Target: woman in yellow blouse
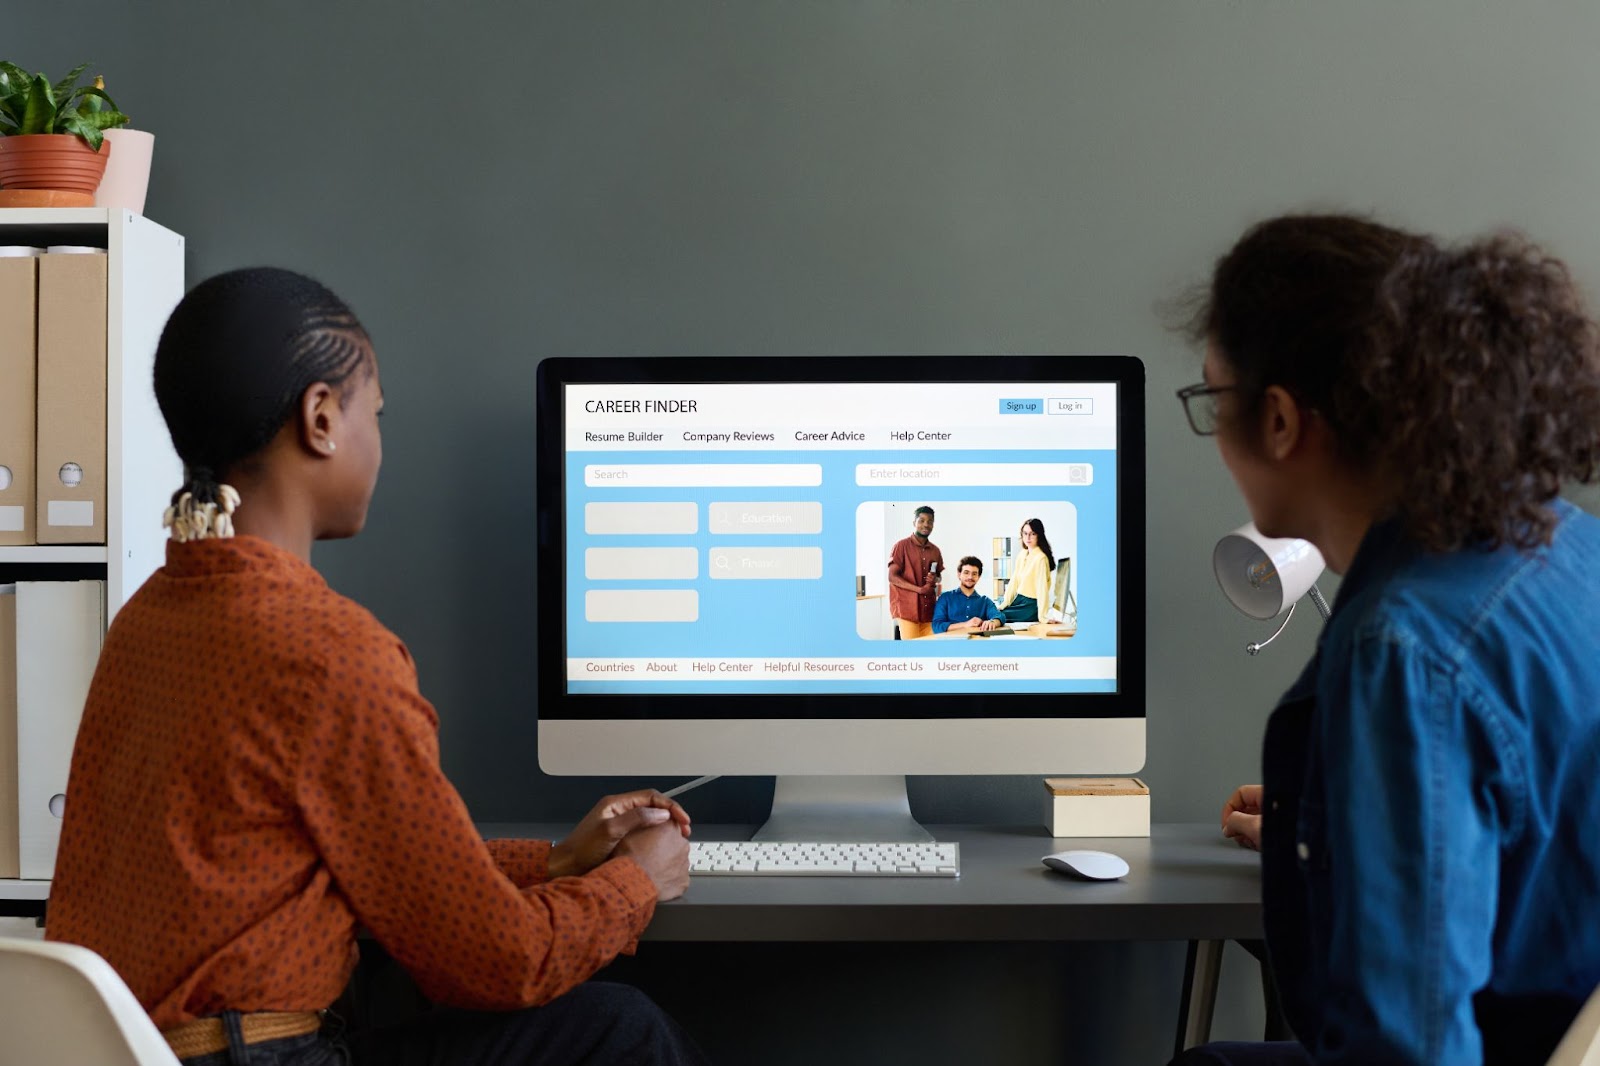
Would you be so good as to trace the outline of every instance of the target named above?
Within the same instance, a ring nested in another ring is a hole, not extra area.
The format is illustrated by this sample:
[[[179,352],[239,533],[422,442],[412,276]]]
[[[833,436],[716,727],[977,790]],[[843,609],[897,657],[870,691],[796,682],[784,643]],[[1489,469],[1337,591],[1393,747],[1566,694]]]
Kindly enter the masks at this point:
[[[1040,605],[1049,603],[1052,576],[1056,563],[1042,523],[1038,518],[1031,518],[1021,525],[1020,536],[1024,552],[998,606],[1008,623],[1040,621]]]

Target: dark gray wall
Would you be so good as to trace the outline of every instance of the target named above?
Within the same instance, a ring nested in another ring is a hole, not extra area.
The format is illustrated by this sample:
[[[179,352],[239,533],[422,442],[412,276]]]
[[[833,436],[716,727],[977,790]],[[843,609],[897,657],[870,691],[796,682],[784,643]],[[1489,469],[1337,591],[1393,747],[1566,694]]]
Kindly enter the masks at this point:
[[[406,639],[441,715],[445,766],[481,819],[577,818],[600,790],[648,782],[549,779],[536,770],[532,600],[544,568],[531,556],[534,367],[544,355],[828,353],[1126,352],[1149,368],[1149,765],[1158,820],[1212,820],[1231,786],[1253,778],[1264,713],[1307,655],[1316,629],[1307,618],[1257,660],[1242,654],[1257,629],[1221,601],[1208,571],[1211,543],[1246,515],[1210,444],[1190,436],[1170,392],[1197,377],[1198,358],[1163,329],[1154,307],[1196,280],[1246,222],[1291,207],[1350,207],[1455,236],[1513,223],[1567,257],[1585,280],[1600,277],[1600,145],[1591,131],[1600,93],[1600,7],[1583,0],[1529,6],[1479,0],[1012,2],[719,2],[196,3],[82,0],[69,18],[47,5],[19,5],[6,16],[8,58],[56,73],[90,58],[126,111],[158,138],[148,215],[189,237],[191,279],[264,261],[311,271],[351,300],[377,340],[388,403],[385,472],[366,534],[318,549],[317,565]],[[1082,1038],[1094,1061],[1159,1061],[1182,955],[1152,945],[1135,950],[922,949],[904,963],[841,949],[836,960],[881,967],[886,1021],[938,1014],[948,1023],[910,1046],[923,1061],[1053,1061],[1052,1040]],[[698,1020],[789,1011],[803,1032],[759,1054],[722,1054],[726,1061],[815,1061],[825,1033],[858,1038],[836,1061],[886,1061],[871,1013],[829,1005],[829,952],[675,950],[631,965],[664,997]],[[916,811],[930,821],[1033,821],[1038,784],[1034,778],[914,779]],[[754,820],[771,782],[727,780],[692,797],[697,818]],[[1223,1032],[1246,1037],[1260,1008],[1246,972],[1225,988]],[[761,969],[772,1006],[749,1001],[749,968]],[[1117,974],[1113,983],[1074,978],[1078,962]],[[845,981],[839,996],[871,996],[871,987]],[[750,1046],[710,1035],[718,1051]]]

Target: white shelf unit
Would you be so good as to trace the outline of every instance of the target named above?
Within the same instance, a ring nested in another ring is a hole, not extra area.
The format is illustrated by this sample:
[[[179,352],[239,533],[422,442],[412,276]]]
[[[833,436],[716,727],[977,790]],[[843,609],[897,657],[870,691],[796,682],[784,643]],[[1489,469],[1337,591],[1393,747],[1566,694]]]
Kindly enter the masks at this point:
[[[102,545],[46,545],[42,546],[0,546],[0,564],[89,563],[105,564],[107,560],[107,548]]]
[[[93,568],[76,576],[105,580],[107,621],[164,560],[166,536],[159,519],[181,477],[181,464],[174,452],[153,392],[153,356],[165,321],[184,293],[184,238],[139,215],[114,207],[75,209],[0,209],[0,244],[44,246],[66,244],[105,247],[108,253],[107,352],[107,540],[104,546],[0,546],[0,581],[28,580],[36,567],[42,579],[52,579],[51,567],[81,563]],[[46,899],[49,881],[0,879],[0,901]]]
[[[51,882],[46,880],[34,880],[0,879],[0,901],[46,901],[48,897]]]

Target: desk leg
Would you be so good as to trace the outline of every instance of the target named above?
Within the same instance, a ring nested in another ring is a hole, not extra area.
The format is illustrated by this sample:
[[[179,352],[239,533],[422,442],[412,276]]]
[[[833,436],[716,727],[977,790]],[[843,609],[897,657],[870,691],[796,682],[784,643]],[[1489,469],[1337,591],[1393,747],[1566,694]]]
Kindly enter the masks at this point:
[[[1226,941],[1220,940],[1189,940],[1174,1055],[1191,1047],[1206,1043],[1209,1039],[1219,981],[1223,951]]]

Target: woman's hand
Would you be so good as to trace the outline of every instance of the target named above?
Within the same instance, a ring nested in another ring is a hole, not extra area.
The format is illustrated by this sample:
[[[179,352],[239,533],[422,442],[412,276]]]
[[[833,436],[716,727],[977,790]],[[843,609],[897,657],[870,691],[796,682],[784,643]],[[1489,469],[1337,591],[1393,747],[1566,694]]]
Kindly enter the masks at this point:
[[[551,878],[584,874],[609,859],[619,843],[630,833],[640,829],[663,825],[669,821],[676,822],[683,838],[690,836],[690,819],[683,807],[654,789],[604,797],[564,840],[552,847],[547,870]]]
[[[1225,837],[1233,839],[1242,847],[1259,852],[1261,838],[1263,786],[1256,784],[1241,786],[1235,790],[1224,805],[1222,811],[1222,830]]]

